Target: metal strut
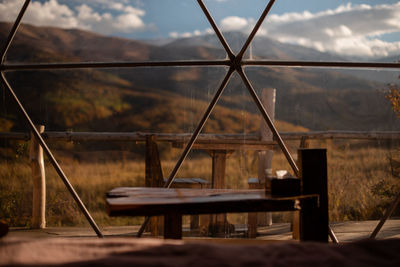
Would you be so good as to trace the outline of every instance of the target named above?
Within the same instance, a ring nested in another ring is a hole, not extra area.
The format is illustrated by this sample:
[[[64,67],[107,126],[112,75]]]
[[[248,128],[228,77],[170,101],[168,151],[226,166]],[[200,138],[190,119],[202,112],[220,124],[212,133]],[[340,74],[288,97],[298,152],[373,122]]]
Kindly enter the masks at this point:
[[[376,227],[372,233],[371,232],[370,238],[372,239],[376,238],[376,236],[379,232],[388,218],[391,216],[397,206],[399,205],[400,201],[400,191],[399,193],[386,211],[384,215],[381,219]]]

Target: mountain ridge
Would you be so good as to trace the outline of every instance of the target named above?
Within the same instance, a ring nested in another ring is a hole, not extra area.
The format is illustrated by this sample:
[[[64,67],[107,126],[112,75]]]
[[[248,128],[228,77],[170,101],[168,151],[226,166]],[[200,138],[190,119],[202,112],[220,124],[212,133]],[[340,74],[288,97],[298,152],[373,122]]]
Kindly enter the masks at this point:
[[[106,121],[109,117],[112,122],[107,126],[115,130],[132,131],[136,130],[161,131],[170,130],[190,131],[198,120],[225,74],[226,68],[210,67],[206,68],[171,68],[103,69],[6,73],[13,85],[22,93],[22,97],[38,120],[47,122],[57,129],[64,127],[89,130],[103,130]],[[367,80],[335,70],[295,68],[265,68],[247,67],[246,72],[259,95],[263,88],[271,87],[277,89],[276,119],[314,130],[334,129],[339,130],[385,130],[400,129],[399,124],[383,94],[384,84]],[[84,31],[22,25],[10,49],[6,63],[22,62],[31,63],[51,62],[118,61],[212,60],[225,57],[225,51],[220,48],[197,45],[186,45],[183,39],[179,45],[168,44],[160,47],[135,40],[113,37],[108,37]],[[219,103],[221,113],[231,116],[241,122],[224,122],[222,118],[213,113],[213,126],[210,131],[225,131],[232,127],[236,131],[250,129],[254,131],[260,122],[253,122],[259,114],[239,77],[234,76]],[[310,58],[295,47],[274,43],[274,49],[266,51],[265,56],[277,50],[276,55],[286,55],[286,59]],[[10,24],[0,23],[0,39],[4,43]],[[45,103],[38,107],[28,101],[35,97]],[[17,129],[22,127],[17,118],[9,118]],[[256,40],[253,50],[262,49],[263,45]],[[174,126],[180,119],[187,120],[179,126]],[[46,109],[51,113],[44,116],[39,115]],[[169,118],[166,113],[172,109],[176,109]],[[140,122],[140,114],[146,114],[144,121]],[[77,120],[67,121],[68,114]],[[176,106],[167,104],[166,100],[174,102]],[[165,126],[160,129],[155,121]],[[240,128],[236,124],[246,125],[251,124]],[[64,118],[58,122],[57,116]],[[312,51],[316,57],[319,52]],[[237,117],[236,113],[245,115]],[[155,123],[149,123],[153,118]],[[162,114],[166,118],[164,123]]]

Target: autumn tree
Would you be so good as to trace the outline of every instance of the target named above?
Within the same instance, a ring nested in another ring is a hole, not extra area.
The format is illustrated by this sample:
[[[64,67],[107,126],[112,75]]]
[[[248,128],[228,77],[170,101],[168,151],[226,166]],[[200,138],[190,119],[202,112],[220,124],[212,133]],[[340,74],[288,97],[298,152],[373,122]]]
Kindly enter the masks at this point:
[[[394,84],[390,84],[389,87],[388,94],[387,92],[386,97],[390,102],[394,111],[395,111],[398,117],[400,118],[400,90],[398,86]]]

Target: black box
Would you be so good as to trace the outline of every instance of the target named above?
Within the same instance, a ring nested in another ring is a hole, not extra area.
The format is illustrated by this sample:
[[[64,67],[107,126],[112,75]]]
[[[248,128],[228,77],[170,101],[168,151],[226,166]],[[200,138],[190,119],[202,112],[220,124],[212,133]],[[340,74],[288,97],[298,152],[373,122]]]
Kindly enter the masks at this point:
[[[287,196],[297,196],[301,194],[301,186],[300,179],[296,178],[286,178],[280,179],[275,178],[271,179],[271,195],[274,196],[278,196],[282,197]]]

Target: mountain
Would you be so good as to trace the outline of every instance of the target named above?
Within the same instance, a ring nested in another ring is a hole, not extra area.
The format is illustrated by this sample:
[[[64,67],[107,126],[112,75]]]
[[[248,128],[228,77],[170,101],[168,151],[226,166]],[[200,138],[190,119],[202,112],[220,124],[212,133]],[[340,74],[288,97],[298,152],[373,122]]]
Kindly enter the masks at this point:
[[[287,44],[282,43],[267,37],[256,35],[252,43],[253,56],[256,58],[276,60],[316,60],[320,61],[324,60],[329,61],[346,61],[346,59],[332,54],[319,52],[317,50],[297,45]],[[180,47],[193,47],[198,46],[222,49],[222,46],[219,40],[215,34],[208,34],[206,35],[196,36],[188,38],[181,38],[171,42],[165,46],[173,48]],[[241,32],[223,32],[224,37],[234,52],[239,52],[248,37],[249,36]],[[248,51],[247,51],[245,58],[250,56]]]
[[[45,123],[48,130],[135,131],[187,132],[194,128],[226,73],[226,67],[153,68],[68,70],[7,72],[6,76],[36,121]],[[365,79],[350,72],[323,69],[247,67],[246,72],[259,95],[264,87],[277,88],[276,116],[277,120],[304,127],[291,129],[334,130],[391,130],[400,129],[400,125],[383,93],[384,83]],[[26,62],[85,62],[192,60],[211,60],[225,57],[225,53],[214,36],[210,35],[179,39],[164,45],[153,45],[142,41],[103,36],[82,30],[67,30],[49,27],[37,27],[29,25],[22,25],[8,53],[7,63]],[[209,132],[255,132],[259,126],[259,114],[240,78],[234,75],[205,129]],[[253,57],[286,60],[345,60],[338,57],[299,46],[283,44],[267,38],[256,38],[253,47]],[[2,119],[9,130],[22,130],[25,126],[7,95],[3,94],[3,106],[0,112]],[[235,51],[240,48],[246,37],[238,33],[226,33],[226,38]],[[10,24],[0,22],[0,40],[3,44],[10,28]]]
[[[48,130],[105,131],[191,132],[207,105],[206,101],[195,99],[188,94],[184,95],[174,93],[174,91],[157,88],[161,81],[165,87],[165,80],[182,79],[182,75],[188,79],[191,73],[161,69],[163,78],[156,80],[147,68],[138,71],[144,73],[144,77],[133,78],[130,70],[95,70],[39,71],[9,72],[6,76],[35,122],[45,124]],[[79,30],[65,30],[49,27],[36,27],[28,25],[22,25],[7,55],[7,62],[15,63],[26,62],[64,62],[95,61],[138,61],[158,59],[184,59],[185,49],[178,53],[139,42],[118,38],[110,38]],[[259,124],[258,116],[245,111],[240,113],[221,106],[215,110],[220,114],[225,114],[227,117],[213,116],[204,129],[212,132],[229,130],[234,132],[243,131],[242,118],[251,118],[247,124],[247,130],[256,131]],[[23,130],[27,127],[10,97],[4,92],[1,111],[0,131]],[[0,23],[0,40],[4,41],[10,28],[8,23]],[[190,49],[191,55],[199,59],[206,57],[201,47],[194,51]],[[212,50],[206,52],[211,54]]]

